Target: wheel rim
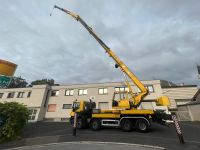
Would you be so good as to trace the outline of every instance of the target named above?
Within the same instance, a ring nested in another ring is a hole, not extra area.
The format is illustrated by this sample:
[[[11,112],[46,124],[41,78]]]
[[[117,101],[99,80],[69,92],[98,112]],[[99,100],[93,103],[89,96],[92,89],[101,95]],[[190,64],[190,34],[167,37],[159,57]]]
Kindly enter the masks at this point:
[[[138,125],[140,130],[144,131],[145,129],[146,131],[146,127],[147,128],[145,123],[141,122],[142,123],[138,123],[140,124]]]
[[[98,127],[98,123],[97,122],[93,122],[93,129],[97,129]]]
[[[130,127],[131,126],[127,123],[125,123],[124,126],[125,129],[129,129]]]
[[[130,131],[132,128],[132,123],[128,120],[123,120],[122,125],[121,123],[121,128],[125,131]]]
[[[80,128],[82,125],[81,121],[78,121],[77,123],[77,127]]]

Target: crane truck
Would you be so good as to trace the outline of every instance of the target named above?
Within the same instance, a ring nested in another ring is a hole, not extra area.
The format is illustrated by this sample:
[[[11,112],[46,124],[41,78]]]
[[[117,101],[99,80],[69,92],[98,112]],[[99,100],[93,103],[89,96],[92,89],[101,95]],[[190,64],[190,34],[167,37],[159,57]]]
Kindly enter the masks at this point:
[[[72,105],[72,111],[69,116],[71,116],[70,121],[73,125],[74,119],[76,117],[76,126],[80,129],[89,127],[93,130],[98,130],[102,127],[106,126],[113,127],[118,127],[125,131],[131,131],[134,127],[140,132],[145,132],[150,131],[151,126],[153,121],[165,125],[169,122],[171,122],[171,114],[167,108],[170,104],[170,99],[166,96],[162,96],[156,99],[155,98],[155,103],[160,106],[166,107],[166,110],[156,109],[142,109],[139,107],[145,98],[148,94],[148,89],[144,85],[128,67],[118,58],[115,54],[97,35],[90,26],[88,26],[86,22],[78,15],[68,10],[62,8],[55,5],[54,7],[64,12],[72,17],[83,25],[86,29],[103,48],[108,55],[113,59],[115,63],[115,67],[120,69],[126,78],[125,83],[129,90],[125,92],[117,91],[119,92],[114,92],[112,103],[112,109],[104,110],[100,109],[96,109],[96,103],[90,100],[89,101],[83,100],[75,100]],[[138,87],[141,92],[139,93],[134,93],[130,84],[127,77],[131,80],[132,83]],[[118,97],[119,99],[114,98]]]

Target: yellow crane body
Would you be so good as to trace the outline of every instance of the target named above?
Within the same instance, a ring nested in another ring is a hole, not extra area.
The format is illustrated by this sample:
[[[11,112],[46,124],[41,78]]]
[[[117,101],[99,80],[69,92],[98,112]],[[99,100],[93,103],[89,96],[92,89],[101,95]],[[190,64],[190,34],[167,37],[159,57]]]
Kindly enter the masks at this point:
[[[118,58],[115,54],[96,34],[91,27],[89,27],[85,21],[78,15],[68,10],[56,6],[53,7],[56,8],[66,13],[82,24],[86,29],[96,40],[116,63],[115,67],[120,69],[125,75],[127,77],[139,88],[141,92],[137,94],[134,93],[128,81],[125,81],[125,83],[129,89],[129,92],[125,93],[119,92],[115,92],[113,96],[112,104],[112,109],[106,110],[96,109],[95,103],[91,101],[78,100],[74,101],[72,108],[72,112],[70,113],[71,117],[71,123],[73,124],[75,113],[78,115],[76,123],[78,128],[84,128],[90,126],[92,130],[97,130],[104,126],[108,126],[119,127],[126,131],[130,131],[135,127],[138,131],[142,132],[146,132],[150,130],[151,121],[155,121],[161,124],[165,124],[171,120],[171,115],[169,112],[161,110],[151,110],[139,109],[139,107],[142,102],[144,98],[148,93],[148,91],[143,84],[127,66]],[[164,106],[169,106],[170,102],[168,97],[163,96],[154,101],[158,104]],[[117,94],[123,97],[117,101],[114,99]],[[124,96],[128,94],[130,96]]]

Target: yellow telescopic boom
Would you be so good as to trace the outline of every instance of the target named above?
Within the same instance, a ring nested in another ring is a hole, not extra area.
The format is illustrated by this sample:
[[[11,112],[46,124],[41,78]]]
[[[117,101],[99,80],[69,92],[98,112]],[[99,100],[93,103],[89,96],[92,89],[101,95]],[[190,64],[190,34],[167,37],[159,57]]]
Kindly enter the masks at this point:
[[[148,91],[145,87],[141,82],[127,66],[122,62],[108,46],[93,32],[92,28],[88,26],[82,18],[78,15],[70,11],[59,7],[55,5],[54,8],[56,8],[68,14],[75,19],[81,23],[88,31],[98,42],[105,50],[109,55],[111,57],[112,57],[116,64],[116,67],[120,67],[121,71],[125,73],[131,80],[141,91],[138,95],[134,95],[132,92],[132,99],[134,100],[134,104],[133,104],[136,109],[140,104],[141,102],[148,93]],[[128,88],[132,91],[131,87],[129,85]]]

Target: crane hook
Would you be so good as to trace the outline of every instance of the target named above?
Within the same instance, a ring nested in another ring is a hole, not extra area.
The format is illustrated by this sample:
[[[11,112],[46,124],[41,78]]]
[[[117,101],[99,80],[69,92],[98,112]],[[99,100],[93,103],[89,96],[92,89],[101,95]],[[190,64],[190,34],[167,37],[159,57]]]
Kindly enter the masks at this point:
[[[55,4],[50,14],[50,16],[52,16],[54,9],[56,5]]]

